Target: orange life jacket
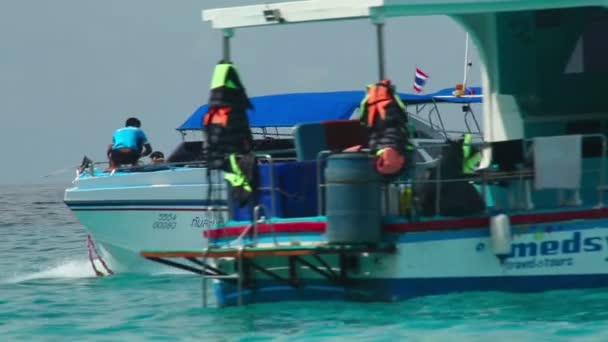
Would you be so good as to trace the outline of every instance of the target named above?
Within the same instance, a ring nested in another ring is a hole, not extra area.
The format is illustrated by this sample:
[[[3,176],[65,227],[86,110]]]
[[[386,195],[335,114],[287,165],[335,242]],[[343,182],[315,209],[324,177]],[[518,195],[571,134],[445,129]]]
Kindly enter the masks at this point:
[[[389,80],[384,80],[368,87],[366,100],[364,100],[367,107],[367,123],[368,127],[372,127],[374,124],[378,114],[383,121],[386,117],[386,108],[393,99],[391,92]]]
[[[204,126],[211,124],[217,124],[226,127],[228,121],[228,117],[231,111],[231,107],[215,107],[209,109],[204,118]]]

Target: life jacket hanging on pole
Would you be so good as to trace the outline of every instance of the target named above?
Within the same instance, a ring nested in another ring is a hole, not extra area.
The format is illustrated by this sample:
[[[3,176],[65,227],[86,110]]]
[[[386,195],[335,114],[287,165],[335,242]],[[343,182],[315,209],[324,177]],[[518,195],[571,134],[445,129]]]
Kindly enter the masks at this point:
[[[462,171],[465,175],[474,173],[475,170],[478,166],[482,158],[482,154],[476,149],[472,145],[472,136],[470,133],[466,133],[463,135],[462,148],[463,157],[462,166]]]
[[[235,154],[231,154],[228,159],[228,170],[224,170],[224,179],[230,183],[231,187],[231,198],[235,199],[240,207],[243,207],[253,199],[258,186],[259,172],[258,174],[257,160],[254,154],[250,153],[249,154],[241,155],[238,159]]]
[[[361,115],[360,120],[368,129],[369,135],[369,146],[376,158],[376,168],[378,172],[384,175],[390,176],[398,174],[404,169],[406,164],[405,155],[409,145],[409,132],[406,108],[398,95],[396,95],[394,87],[389,80],[383,80],[375,84],[367,86],[366,96],[361,103],[360,108]]]
[[[205,128],[207,139],[207,152],[209,167],[216,169],[223,168],[225,158],[232,153],[244,154],[251,152],[253,141],[246,110],[253,107],[248,98],[244,87],[233,64],[226,62],[220,62],[215,68],[211,84],[210,96],[208,103],[209,110],[204,117],[202,124]]]
[[[208,105],[209,109],[202,121],[207,137],[207,159],[209,169],[224,170],[224,179],[230,183],[232,198],[236,199],[241,208],[250,202],[257,188],[258,180],[257,160],[252,152],[253,144],[253,139],[246,110],[253,107],[247,96],[245,89],[233,64],[228,62],[221,62],[216,65],[212,79],[210,95]]]

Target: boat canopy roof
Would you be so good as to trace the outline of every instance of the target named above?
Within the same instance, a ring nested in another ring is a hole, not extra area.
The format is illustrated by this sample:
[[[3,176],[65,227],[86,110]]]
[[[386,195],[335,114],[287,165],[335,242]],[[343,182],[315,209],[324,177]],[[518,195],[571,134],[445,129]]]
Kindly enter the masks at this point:
[[[211,22],[212,28],[225,30],[225,34],[231,35],[233,29],[258,26],[294,24],[299,23],[369,18],[376,22],[381,22],[386,18],[405,16],[474,14],[521,11],[596,6],[606,6],[606,0],[566,0],[554,1],[532,0],[384,0],[360,0],[356,1],[342,0],[308,0],[306,1],[290,1],[202,10],[202,20]]]
[[[336,91],[332,92],[314,92],[281,94],[252,97],[251,101],[254,107],[247,112],[251,127],[291,127],[301,123],[305,123],[349,119],[364,97],[365,91]],[[401,93],[399,95],[404,103],[411,105],[437,102],[458,103],[482,103],[481,87],[468,88],[470,95],[458,97],[452,95],[453,88],[447,88],[434,93],[422,95]],[[202,130],[202,119],[209,109],[206,104],[199,107],[177,130]]]

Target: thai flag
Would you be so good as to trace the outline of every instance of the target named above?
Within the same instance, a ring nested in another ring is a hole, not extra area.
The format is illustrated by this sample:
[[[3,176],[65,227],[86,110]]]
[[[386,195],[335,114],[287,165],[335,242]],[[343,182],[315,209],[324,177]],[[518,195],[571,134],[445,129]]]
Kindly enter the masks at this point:
[[[418,68],[416,68],[415,76],[415,80],[413,86],[414,90],[419,93],[422,92],[425,85],[429,76],[421,70]]]

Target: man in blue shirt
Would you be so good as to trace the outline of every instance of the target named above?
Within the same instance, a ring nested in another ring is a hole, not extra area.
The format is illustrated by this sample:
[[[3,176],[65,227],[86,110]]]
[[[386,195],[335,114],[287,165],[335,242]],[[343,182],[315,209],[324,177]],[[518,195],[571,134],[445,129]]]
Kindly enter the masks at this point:
[[[126,120],[125,127],[116,130],[113,136],[113,142],[108,151],[108,155],[110,162],[110,169],[121,165],[128,164],[135,165],[140,157],[146,156],[151,153],[152,148],[144,132],[140,129],[141,123],[139,119],[132,117]]]

